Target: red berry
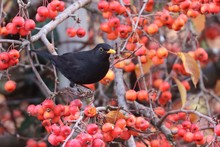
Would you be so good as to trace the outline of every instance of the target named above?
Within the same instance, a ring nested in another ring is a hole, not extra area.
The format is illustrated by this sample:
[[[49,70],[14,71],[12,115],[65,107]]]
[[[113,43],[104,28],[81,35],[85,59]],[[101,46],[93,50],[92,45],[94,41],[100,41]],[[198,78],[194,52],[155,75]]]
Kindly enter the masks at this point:
[[[71,106],[70,105],[69,110],[72,115],[75,115],[78,111],[79,113],[79,108],[76,106]]]
[[[18,50],[14,49],[13,49],[8,52],[9,56],[10,59],[13,60],[18,59],[20,56],[20,54]]]
[[[4,86],[4,89],[8,92],[13,92],[16,88],[16,83],[14,81],[10,80],[6,82]]]
[[[60,133],[61,135],[65,137],[69,135],[71,132],[71,128],[68,126],[61,126]]]
[[[65,4],[61,3],[61,1],[58,0],[55,0],[50,3],[50,6],[52,11],[53,10],[53,11],[59,11],[59,10],[63,10],[65,6]],[[62,7],[61,9],[60,7]],[[62,5],[62,6],[61,6]]]
[[[26,143],[26,147],[38,147],[38,144],[36,140],[32,139],[28,139]]]
[[[194,141],[198,141],[199,142],[203,140],[204,136],[202,132],[198,131],[199,132],[195,132],[194,135],[193,139]]]
[[[24,18],[20,16],[17,16],[13,18],[12,21],[12,22],[16,27],[20,28],[24,26],[25,22]]]
[[[109,33],[113,30],[112,29],[108,22],[103,22],[105,23],[101,23],[100,28],[103,32]]]
[[[150,143],[151,147],[159,147],[160,145],[160,144],[159,140],[152,140]]]
[[[8,63],[10,59],[10,54],[7,52],[1,52],[0,55],[0,61],[4,63]]]
[[[218,136],[220,136],[220,124],[216,125],[216,127],[214,129],[215,134]]]
[[[34,114],[35,107],[36,106],[32,104],[27,107],[27,112],[31,115],[33,116],[35,113]]]
[[[39,141],[38,143],[38,147],[47,147],[47,146],[46,142],[42,141]]]
[[[160,98],[165,99],[163,100],[169,101],[172,97],[172,93],[169,91],[165,91],[164,93],[163,91]]]
[[[62,130],[59,128],[61,127],[55,124],[54,124],[50,127],[53,134],[58,135],[60,134],[60,130]]]
[[[65,2],[61,1],[60,2],[59,7],[56,8],[56,10],[60,12],[64,11],[65,7]]]
[[[48,8],[44,6],[40,6],[39,8],[38,6],[37,13],[40,17],[46,17],[44,18],[48,17],[49,13]]]
[[[19,33],[21,36],[26,36],[30,34],[30,31],[25,30],[25,28],[20,28]]]
[[[24,26],[25,30],[30,31],[35,29],[36,25],[36,23],[31,19],[27,19],[25,22]]]
[[[104,132],[103,135],[103,140],[106,142],[110,142],[114,140],[114,137],[111,136],[111,132]]]
[[[192,122],[185,120],[187,121],[182,122],[182,125],[184,129],[190,129],[192,124],[190,123]]]
[[[163,84],[162,82],[159,88],[162,92],[166,91],[170,89],[170,86],[169,82],[164,81]]]
[[[54,114],[57,116],[61,116],[63,113],[65,108],[64,107],[62,104],[59,104],[55,106],[53,112],[54,110]]]
[[[192,142],[193,140],[193,135],[194,137],[193,133],[189,132],[186,132],[183,139],[184,139],[184,141],[188,142]]]
[[[95,138],[97,139],[94,139],[92,143],[92,147],[105,147],[105,144],[103,140],[99,139]],[[75,146],[74,145],[74,147],[75,147]]]
[[[78,99],[74,99],[76,100],[71,101],[70,106],[76,106],[80,108],[81,108],[83,103],[82,102],[82,101]]]
[[[67,28],[66,32],[69,38],[70,37],[75,37],[76,33],[76,30],[73,28]]]
[[[136,122],[136,117],[133,115],[129,115],[127,120],[126,121],[126,125],[131,127],[135,127],[134,126]]]
[[[98,5],[98,9],[102,12],[104,12],[108,11],[109,5],[109,3],[105,1],[99,1]]]
[[[150,123],[142,117],[137,117],[136,120],[135,126],[136,128],[141,130],[144,131],[150,126]]]
[[[80,38],[84,37],[86,33],[86,31],[82,28],[78,28],[76,32],[77,36]]]
[[[121,135],[123,131],[119,126],[115,126],[113,130],[111,131],[111,135],[113,138],[117,138]]]
[[[36,21],[40,22],[44,22],[47,18],[48,17],[43,17],[38,14],[37,13],[35,17]]]
[[[190,130],[192,133],[199,131],[199,126],[196,124],[192,124]]]
[[[109,20],[109,25],[112,27],[116,28],[120,25],[120,21],[118,17],[114,17],[110,19]]]
[[[119,12],[120,10],[120,3],[117,1],[113,1],[111,2],[110,2],[109,6],[109,10],[113,12]]]
[[[180,137],[184,137],[184,136],[186,132],[186,130],[181,128],[179,128],[178,131],[178,136]]]
[[[42,102],[42,106],[46,109],[54,109],[55,105],[53,100],[51,99],[46,99]]]
[[[53,145],[55,146],[59,145],[59,142],[56,135],[52,134],[50,134],[48,138],[48,142]]]
[[[16,25],[13,23],[9,23],[6,25],[6,29],[7,29],[9,34],[13,34],[13,35],[18,33],[19,30],[18,30]]]
[[[13,66],[17,64],[18,64],[19,60],[17,59],[11,59],[8,64],[10,64],[7,66]]]
[[[90,133],[88,134],[93,135],[97,133],[99,129],[97,125],[95,124],[89,124],[86,128],[87,133]]]
[[[84,146],[88,146],[92,144],[93,138],[90,134],[82,133],[76,137],[78,138],[79,137],[81,141],[83,147]]]
[[[72,139],[68,141],[66,145],[66,147],[82,147],[81,141],[78,139]]]

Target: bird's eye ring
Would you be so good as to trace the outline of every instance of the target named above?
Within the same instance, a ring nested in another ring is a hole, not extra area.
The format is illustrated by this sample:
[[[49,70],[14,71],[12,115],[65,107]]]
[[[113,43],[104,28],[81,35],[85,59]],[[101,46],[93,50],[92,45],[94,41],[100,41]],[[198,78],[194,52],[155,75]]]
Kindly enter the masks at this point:
[[[99,51],[103,52],[104,51],[103,48],[99,48]]]

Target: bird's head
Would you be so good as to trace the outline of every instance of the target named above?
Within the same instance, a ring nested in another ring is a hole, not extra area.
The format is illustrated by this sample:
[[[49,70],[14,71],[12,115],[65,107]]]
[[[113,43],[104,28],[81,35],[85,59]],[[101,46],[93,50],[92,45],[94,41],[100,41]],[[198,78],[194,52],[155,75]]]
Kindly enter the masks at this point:
[[[98,44],[95,48],[96,52],[96,54],[101,55],[104,57],[108,57],[111,55],[109,54],[114,54],[117,52],[113,49],[111,49],[113,48],[109,45],[105,43],[100,43],[102,44]]]

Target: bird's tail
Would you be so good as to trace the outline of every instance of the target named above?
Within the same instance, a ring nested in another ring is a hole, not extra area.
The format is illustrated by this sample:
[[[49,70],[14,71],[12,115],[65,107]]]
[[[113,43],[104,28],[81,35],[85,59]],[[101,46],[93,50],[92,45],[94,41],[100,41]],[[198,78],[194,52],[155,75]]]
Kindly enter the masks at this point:
[[[46,59],[52,60],[52,54],[48,53],[50,52],[36,50],[31,50],[31,52],[33,52]]]

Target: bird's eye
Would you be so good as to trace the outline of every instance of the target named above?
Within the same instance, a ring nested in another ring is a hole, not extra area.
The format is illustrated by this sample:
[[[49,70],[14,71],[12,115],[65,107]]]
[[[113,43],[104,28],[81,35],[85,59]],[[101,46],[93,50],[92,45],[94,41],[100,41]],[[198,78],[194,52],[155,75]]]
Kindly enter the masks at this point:
[[[103,52],[104,51],[103,48],[99,48],[99,51]]]

